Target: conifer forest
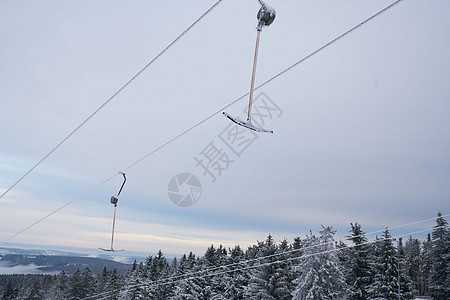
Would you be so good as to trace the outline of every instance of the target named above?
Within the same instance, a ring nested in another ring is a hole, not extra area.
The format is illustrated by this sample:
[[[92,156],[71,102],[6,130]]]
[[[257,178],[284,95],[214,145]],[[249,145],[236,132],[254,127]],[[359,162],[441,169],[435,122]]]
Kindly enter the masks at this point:
[[[56,275],[0,275],[0,299],[66,299],[70,300],[93,299],[242,299],[437,299],[450,299],[450,231],[447,220],[439,212],[433,229],[423,241],[412,237],[394,238],[387,227],[373,242],[368,240],[361,225],[353,223],[345,240],[336,241],[334,237],[336,231],[330,226],[322,228],[316,232],[311,232],[305,237],[298,237],[291,241],[276,242],[270,234],[264,241],[259,241],[245,250],[238,245],[232,248],[211,245],[201,258],[191,253],[168,260],[161,250],[154,256],[148,256],[145,262],[135,262],[125,275],[121,275],[115,270],[109,270],[105,267],[100,274],[93,274],[88,267],[82,270],[78,269],[73,275],[67,275],[64,271]]]

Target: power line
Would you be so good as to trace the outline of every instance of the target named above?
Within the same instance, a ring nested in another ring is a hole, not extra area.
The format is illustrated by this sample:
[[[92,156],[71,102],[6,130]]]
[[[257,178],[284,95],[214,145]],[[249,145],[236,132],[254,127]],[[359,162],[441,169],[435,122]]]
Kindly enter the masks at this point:
[[[109,181],[117,175],[118,174],[115,174],[102,182],[93,187],[89,190],[70,201],[61,206],[55,210],[49,213],[33,223],[16,233],[0,243],[0,245],[8,242],[8,241],[21,234],[32,227],[46,219],[59,211],[63,209],[72,203],[82,198],[98,188],[99,187]]]
[[[310,254],[298,256],[297,257],[287,258],[280,260],[279,259],[273,262],[268,262],[246,267],[244,268],[228,270],[211,274],[206,274],[202,276],[197,276],[184,279],[176,280],[179,281],[186,280],[190,280],[198,278],[215,276],[238,271],[242,271],[259,267],[284,262],[290,261],[298,259],[312,257],[317,255],[329,253],[336,252],[355,247],[357,245],[349,245],[339,248],[334,248],[329,250],[316,252]],[[409,233],[398,235],[395,237],[383,238],[369,242],[358,244],[358,246],[367,245],[378,242],[388,240],[395,240],[398,238],[408,236],[429,231],[429,230],[438,228],[442,228],[445,226],[438,226],[440,227],[435,227]],[[159,281],[155,281],[156,284],[147,284],[150,286],[157,285],[155,286],[169,284],[174,282],[160,283],[156,283]],[[311,246],[311,247],[316,247],[320,245]],[[169,280],[169,278],[161,280]],[[286,253],[280,253],[281,255]],[[240,262],[245,263],[246,261]],[[221,267],[225,268],[226,266]]]
[[[177,37],[157,55],[149,62],[120,88],[108,99],[90,115],[83,121],[65,137],[51,150],[34,165],[12,185],[7,189],[0,195],[0,199],[4,196],[26,177],[55,151],[62,145],[83,126],[102,109],[111,101],[118,95],[130,84],[139,76],[151,65],[157,60],[170,48],[177,42],[189,31],[203,19],[207,15],[224,0],[219,0],[212,6],[195,21]]]
[[[223,272],[215,272],[211,274],[203,274],[196,276],[192,276],[185,278],[179,278],[188,276],[192,274],[203,273],[213,270],[226,268],[238,264],[245,264],[254,261],[254,259],[240,261],[240,262],[202,270],[181,275],[173,276],[161,279],[156,281],[130,285],[124,291],[128,291],[134,288],[145,286],[150,287],[159,286],[176,283],[176,282],[185,281],[207,277],[211,277],[241,271],[247,270],[264,266],[306,258],[318,255],[336,252],[355,247],[356,246],[369,245],[377,242],[391,240],[395,240],[401,237],[410,236],[428,231],[434,229],[443,228],[446,226],[439,226],[417,231],[403,234],[388,238],[380,238],[376,240],[355,245],[349,245],[339,248],[335,248],[328,250],[315,252],[294,257],[289,257],[271,262],[262,263],[241,268],[222,271]],[[80,299],[83,300],[91,299],[94,297],[110,294],[110,291],[96,294]],[[328,244],[330,243],[323,243],[300,249],[298,250],[304,250],[310,248],[315,248],[322,245]],[[260,260],[273,257],[273,254],[259,258]],[[290,250],[277,254],[282,255],[289,254]]]
[[[398,4],[404,0],[397,0],[388,6],[378,12],[345,32],[311,53],[290,66],[272,77],[268,79],[253,89],[257,90],[271,82],[296,67],[300,64],[309,59],[315,55],[349,34],[356,30],[370,21],[384,13]],[[152,155],[181,137],[204,123],[216,115],[221,113],[229,107],[241,100],[249,95],[249,91],[247,93],[238,98],[227,105],[221,108],[212,114],[202,120],[168,141],[151,152],[147,154],[141,158],[137,160],[125,168],[124,171],[132,167]]]
[[[295,249],[262,257],[251,259],[246,261],[246,262],[250,262],[257,261],[268,258],[270,258],[282,255],[289,254],[296,252],[301,251],[323,245],[328,244],[326,243],[319,243],[319,244],[312,246],[306,247],[299,249]],[[413,222],[405,224],[395,226],[391,227],[388,227],[390,230],[403,227],[409,227],[409,226],[418,224],[437,219],[434,217],[430,218]],[[375,231],[368,233],[366,233],[355,236],[351,236],[351,238],[359,237],[363,237],[369,235],[381,232],[382,232],[386,229],[382,229],[380,230]],[[223,268],[223,266],[219,266],[221,267],[215,267],[208,269],[206,269],[206,271],[211,271],[217,269]],[[236,263],[225,266],[227,267],[241,264],[241,262]],[[196,274],[198,272],[194,272],[194,273],[189,274],[184,274],[183,276]],[[443,215],[440,217],[446,218],[444,217],[450,216],[450,214],[445,214],[447,215]],[[205,271],[205,270],[202,270],[202,272]]]
[[[274,258],[280,256],[292,254],[296,252],[304,251],[313,248],[329,244],[327,243],[321,243],[306,247],[298,249],[294,249],[282,252],[269,255],[246,260],[221,266],[217,266],[205,269],[198,271],[191,272],[180,275],[173,276],[168,279],[184,280],[183,277],[194,276],[193,278],[197,278],[195,275],[200,273],[209,272],[225,268],[229,268],[231,267],[238,266],[244,263],[251,263],[270,258]],[[410,226],[430,221],[437,219],[433,217],[404,224],[388,227],[390,230],[399,228],[404,227],[410,227]],[[368,233],[361,234],[356,236],[352,236],[351,238],[360,237],[365,237],[365,236],[385,231],[386,228]],[[361,245],[365,244],[369,244],[384,239],[380,239],[370,242],[361,243]],[[340,248],[341,249],[352,247],[354,247],[350,245]],[[429,229],[418,231],[413,233],[417,233],[429,230]],[[450,214],[440,216],[444,218],[450,215]],[[146,285],[149,283],[142,283],[138,285]],[[400,236],[410,235],[408,234],[404,234]],[[132,287],[139,287],[136,285]],[[256,266],[262,266],[260,264]],[[166,280],[165,278],[160,280]],[[190,279],[191,277],[187,278]],[[213,274],[216,275],[216,273]]]
[[[260,88],[283,75],[328,47],[372,20],[392,8],[404,0],[397,0],[363,21],[327,43],[311,53],[275,75],[256,87],[254,90],[260,89]],[[227,108],[231,106],[250,94],[247,91],[247,93],[238,98],[200,121],[163,144],[147,154],[125,167],[122,171],[124,172],[131,168],[175,141],[207,121],[216,115],[221,113]],[[34,223],[19,232],[21,233],[39,223],[81,197],[72,200]],[[121,172],[119,172],[108,179],[97,185],[89,191],[92,191],[113,178],[115,176]],[[201,18],[204,16],[214,7],[213,5]],[[214,5],[216,6],[222,0],[220,0]],[[11,236],[7,241],[12,240]],[[19,234],[15,234],[13,237],[17,236]]]

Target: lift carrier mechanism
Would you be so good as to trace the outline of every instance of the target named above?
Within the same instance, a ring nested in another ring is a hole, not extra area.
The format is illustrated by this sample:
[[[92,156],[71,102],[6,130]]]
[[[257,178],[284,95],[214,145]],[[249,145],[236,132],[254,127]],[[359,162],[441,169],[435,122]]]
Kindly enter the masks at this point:
[[[257,14],[258,24],[256,28],[257,33],[255,51],[254,57],[252,74],[250,91],[249,96],[249,101],[247,117],[247,121],[243,121],[237,117],[233,117],[227,113],[223,112],[224,115],[233,122],[239,125],[257,132],[264,132],[273,133],[273,131],[258,127],[252,124],[251,119],[251,114],[252,102],[256,72],[257,59],[258,55],[260,36],[263,27],[268,26],[274,21],[276,14],[275,10],[262,1],[258,0],[261,6]]]
[[[116,250],[113,248],[114,238],[115,223],[116,213],[116,209],[118,201],[118,198],[126,182],[126,174],[122,172],[119,174],[122,174],[124,180],[121,186],[117,195],[111,197],[110,201],[113,205],[114,203],[114,213],[112,227],[112,233],[111,244],[110,249],[100,248],[98,249],[105,251],[113,252],[117,252],[124,251],[123,249],[121,250]]]

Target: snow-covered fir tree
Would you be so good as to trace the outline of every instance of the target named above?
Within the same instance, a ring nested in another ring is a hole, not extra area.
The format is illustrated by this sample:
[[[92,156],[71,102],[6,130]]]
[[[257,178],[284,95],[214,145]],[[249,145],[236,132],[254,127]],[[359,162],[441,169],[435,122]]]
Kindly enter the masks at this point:
[[[186,275],[177,281],[175,288],[174,295],[171,299],[177,300],[204,299],[208,299],[209,293],[209,287],[206,286],[205,281],[205,274],[202,270],[202,266],[200,261],[196,259],[196,257],[191,251],[187,258],[183,256],[180,260],[180,266],[183,270]]]
[[[408,270],[406,264],[406,254],[403,245],[403,239],[399,237],[397,248],[398,270],[397,268],[398,274],[398,279],[397,283],[400,284],[400,299],[414,299],[414,291],[411,279],[408,274]]]
[[[432,265],[432,246],[431,233],[427,233],[427,239],[422,244],[421,250],[420,273],[420,284],[419,295],[429,295],[429,291],[428,284],[430,280]]]
[[[225,289],[221,295],[217,295],[214,299],[225,299],[232,300],[245,299],[244,296],[245,288],[248,284],[249,279],[248,272],[239,269],[247,266],[239,263],[244,260],[246,257],[244,252],[239,245],[229,250],[229,256],[225,264],[229,266],[222,270],[227,271],[226,276],[224,281],[225,285]]]
[[[62,270],[59,275],[57,275],[54,282],[54,286],[51,290],[51,292],[49,296],[50,299],[63,299],[64,297],[67,293],[68,289],[68,285],[69,279],[67,275],[64,270]]]
[[[74,274],[70,277],[69,286],[70,284],[69,293],[69,299],[73,300],[77,300],[83,298],[83,284],[80,270],[78,267]]]
[[[363,230],[361,229],[361,225],[357,223],[353,224],[351,222],[351,235],[346,238],[354,244],[348,250],[348,259],[346,262],[346,281],[348,285],[347,295],[348,299],[355,300],[363,300],[370,299],[370,295],[368,289],[371,283],[372,275],[370,271],[370,257],[369,252],[370,248],[367,244],[368,241]]]
[[[41,287],[39,280],[34,281],[34,282],[32,287],[25,298],[25,300],[40,300],[44,299],[43,293]]]
[[[447,221],[443,218],[441,213],[439,212],[434,229],[432,233],[431,253],[432,265],[429,284],[430,295],[437,300],[448,300],[450,297],[450,232]]]
[[[96,293],[103,293],[107,291],[109,291],[108,283],[109,281],[110,273],[105,266],[100,274],[99,273],[96,279],[97,283]]]
[[[421,245],[419,240],[410,236],[408,240],[406,240],[404,249],[405,253],[405,258],[404,265],[406,269],[406,272],[411,281],[412,285],[412,290],[415,291],[415,294],[418,295],[420,294],[420,271],[421,249]]]
[[[207,273],[207,282],[206,284],[210,287],[211,299],[219,300],[224,299],[229,299],[225,295],[232,281],[232,274],[229,272],[230,268],[221,267],[229,264],[228,250],[221,244],[216,250],[212,244],[205,254],[204,258],[205,270],[209,270]],[[212,275],[217,273],[221,275],[214,276]]]
[[[16,299],[16,298],[18,295],[18,290],[14,288],[12,283],[9,279],[5,288],[1,299],[4,300],[11,300]]]
[[[108,284],[111,290],[110,298],[108,299],[113,300],[118,300],[119,298],[119,293],[121,288],[123,284],[123,282],[122,278],[119,273],[118,273],[116,268],[115,267],[111,273],[110,278],[110,279]]]
[[[158,284],[158,281],[171,275],[171,271],[168,263],[162,251],[159,250],[156,256],[152,260],[148,258],[146,265],[147,275],[150,281],[148,288],[148,292],[149,296],[155,298],[164,299],[168,298],[170,293],[173,288],[167,283],[162,284]],[[156,284],[152,284],[153,281]]]
[[[304,299],[343,299],[346,288],[345,279],[336,250],[333,246],[335,230],[333,230],[331,226],[325,227],[322,226],[323,229],[319,231],[320,236],[317,237],[311,233],[304,241],[303,248],[303,257],[300,266],[303,270],[302,274],[294,281],[296,288],[292,293],[293,299],[297,300]]]
[[[293,283],[296,277],[293,272],[293,261],[292,257],[295,255],[299,255],[299,251],[294,251],[293,245],[290,245],[285,238],[279,245],[277,251],[279,253],[278,260],[279,258],[278,273],[283,277],[279,276],[281,282],[282,279],[282,288],[279,292],[283,295],[281,299],[290,299],[292,298],[291,294],[295,287]]]
[[[143,264],[137,264],[135,259],[132,265],[132,268],[128,270],[126,277],[125,282],[128,287],[126,293],[122,291],[120,299],[131,299],[129,300],[145,299],[148,295],[144,281],[147,276],[144,274],[143,269],[144,269]],[[109,280],[107,272],[105,267],[98,281],[103,286],[105,286]],[[102,290],[110,290],[105,288]]]
[[[268,257],[254,262],[257,267],[251,269],[249,283],[245,292],[246,299],[284,299],[288,296],[283,290],[283,279],[284,274],[277,257],[275,255],[277,251],[277,247],[271,235],[270,234],[264,242],[258,242],[258,245],[251,250],[253,258],[259,258]]]
[[[82,281],[81,292],[82,298],[85,298],[92,295],[95,291],[95,280],[92,273],[88,267],[86,267],[83,271],[81,275],[81,283]]]
[[[380,299],[397,300],[399,296],[398,287],[399,289],[398,280],[398,258],[396,249],[393,244],[392,238],[388,229],[386,228],[381,237],[374,244],[375,249],[374,250],[374,260],[372,264],[373,282],[370,287],[369,291],[371,294],[371,299]]]

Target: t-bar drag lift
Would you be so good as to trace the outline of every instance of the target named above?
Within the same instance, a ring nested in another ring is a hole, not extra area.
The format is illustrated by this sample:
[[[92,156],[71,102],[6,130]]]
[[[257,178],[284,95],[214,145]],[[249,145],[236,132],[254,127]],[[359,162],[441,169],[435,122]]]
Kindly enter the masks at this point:
[[[119,173],[122,174],[124,180],[117,194],[117,195],[112,196],[110,200],[111,203],[114,204],[114,213],[112,227],[112,233],[111,244],[110,249],[100,248],[98,249],[105,251],[115,252],[124,251],[123,249],[121,250],[116,250],[113,248],[114,238],[115,223],[116,213],[116,209],[118,201],[118,198],[126,182],[126,174],[122,172]]]
[[[260,36],[263,26],[269,26],[274,20],[276,15],[276,11],[261,0],[258,0],[261,6],[257,14],[258,24],[256,28],[257,33],[255,50],[251,82],[249,97],[249,103],[247,117],[247,121],[242,121],[237,117],[233,117],[224,111],[223,114],[233,122],[239,125],[257,132],[264,132],[273,133],[273,131],[258,127],[252,124],[251,119],[251,112],[253,95],[255,78],[256,74],[256,68],[258,55]]]

